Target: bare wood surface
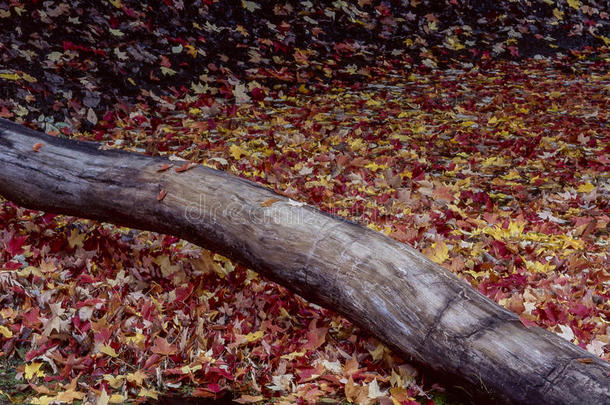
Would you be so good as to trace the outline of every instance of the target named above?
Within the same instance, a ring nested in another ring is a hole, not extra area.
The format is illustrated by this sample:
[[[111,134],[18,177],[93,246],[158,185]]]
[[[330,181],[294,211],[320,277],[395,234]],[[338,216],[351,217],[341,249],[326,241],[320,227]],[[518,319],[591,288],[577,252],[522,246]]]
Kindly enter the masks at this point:
[[[0,119],[0,195],[25,207],[87,218],[174,235],[232,258],[318,304],[334,310],[373,334],[407,359],[412,358],[444,374],[458,376],[479,389],[492,391],[497,401],[528,404],[610,404],[610,364],[553,334],[538,327],[525,328],[515,315],[482,295],[452,274],[408,246],[367,228],[323,213],[315,208],[297,203],[249,181],[199,165],[178,172],[176,162],[125,152],[99,149],[97,144],[52,137]],[[158,171],[164,164],[172,164],[170,169]]]

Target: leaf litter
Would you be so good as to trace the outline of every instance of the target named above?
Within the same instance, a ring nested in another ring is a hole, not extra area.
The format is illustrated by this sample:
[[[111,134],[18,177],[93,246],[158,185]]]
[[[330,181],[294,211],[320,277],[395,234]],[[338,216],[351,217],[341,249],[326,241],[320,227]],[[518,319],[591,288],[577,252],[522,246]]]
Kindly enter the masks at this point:
[[[536,2],[539,7],[508,3],[488,7],[449,2],[440,10],[424,0],[400,6],[378,1],[283,4],[203,1],[196,5],[166,0],[156,10],[144,3],[118,0],[107,2],[0,3],[0,18],[15,30],[0,30],[0,116],[58,135],[103,142],[103,149],[118,148],[207,165],[261,183],[289,198],[290,205],[308,204],[358,222],[410,244],[516,314],[524,324],[542,326],[609,361],[608,248],[609,198],[608,63],[608,13],[596,1]],[[101,404],[148,400],[179,392],[199,397],[220,397],[230,392],[242,403],[266,402],[272,397],[279,403],[342,402],[400,404],[425,402],[439,386],[423,380],[415,368],[343,318],[308,302],[225,258],[173,237],[23,209],[3,200],[0,206],[0,358],[18,360],[15,373],[32,403],[88,401]],[[178,173],[195,166],[185,161],[174,168]]]

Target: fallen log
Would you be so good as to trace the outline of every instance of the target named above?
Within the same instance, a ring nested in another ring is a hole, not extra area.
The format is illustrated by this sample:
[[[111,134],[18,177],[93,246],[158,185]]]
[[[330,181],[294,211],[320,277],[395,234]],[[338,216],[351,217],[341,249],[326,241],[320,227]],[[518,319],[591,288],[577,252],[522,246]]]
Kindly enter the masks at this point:
[[[480,389],[491,391],[498,402],[532,404],[610,404],[610,365],[552,333],[537,327],[525,328],[514,314],[501,307],[410,247],[372,230],[324,213],[310,206],[292,201],[252,182],[199,165],[179,165],[166,159],[113,150],[100,150],[98,144],[70,140],[46,135],[0,119],[0,195],[25,207],[93,219],[177,236],[236,260],[315,303],[333,309],[388,344],[398,354],[428,365],[440,373],[457,376]]]

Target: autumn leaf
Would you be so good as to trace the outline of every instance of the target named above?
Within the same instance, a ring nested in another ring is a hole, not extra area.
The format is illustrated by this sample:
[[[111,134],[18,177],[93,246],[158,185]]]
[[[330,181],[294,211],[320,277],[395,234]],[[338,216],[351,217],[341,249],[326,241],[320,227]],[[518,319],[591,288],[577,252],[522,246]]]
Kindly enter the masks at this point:
[[[165,163],[157,169],[157,172],[162,172],[167,170],[173,166],[172,164]]]
[[[581,184],[577,189],[578,192],[583,193],[588,193],[594,190],[596,188],[590,182],[586,182],[588,183]]]
[[[271,198],[266,200],[260,204],[263,207],[269,207],[275,203],[276,202],[281,201],[280,199],[276,198]]]
[[[580,0],[567,0],[568,5],[573,8],[577,10],[580,8]]]
[[[14,2],[0,10],[1,25],[17,29],[0,31],[0,43],[10,43],[0,78],[4,85],[0,116],[58,136],[102,143],[100,150],[114,149],[157,153],[175,165],[158,162],[153,169],[169,177],[191,162],[221,169],[282,192],[293,210],[307,204],[385,233],[429,255],[520,316],[524,325],[544,327],[608,360],[603,300],[608,215],[602,210],[607,199],[605,168],[609,163],[599,89],[607,74],[607,37],[599,33],[608,12],[581,0],[533,2],[495,2],[493,18],[481,18],[475,2],[450,1],[435,11],[421,1],[401,2],[276,2],[267,7],[255,0],[223,4],[228,14],[253,17],[234,24],[224,20],[217,1],[203,1],[195,21],[183,1],[165,1],[157,8],[141,3],[111,0],[107,3],[84,2],[76,16],[68,3]],[[389,352],[345,321],[260,278],[256,273],[216,254],[204,255],[190,243],[173,237],[18,208],[4,200],[0,202],[0,274],[0,291],[10,291],[11,301],[0,310],[2,350],[25,372],[32,361],[43,364],[27,381],[38,397],[30,402],[52,404],[60,394],[79,395],[65,380],[82,372],[77,388],[91,400],[106,404],[150,400],[147,390],[163,389],[163,396],[183,392],[211,399],[224,389],[247,401],[290,403],[346,402],[347,393],[355,404],[428,402],[414,371],[384,362]],[[28,41],[18,29],[26,16],[37,37]],[[346,40],[345,32],[365,32],[360,41]],[[224,37],[232,47],[223,50],[214,37]],[[155,345],[160,333],[172,342]]]
[[[148,378],[147,374],[141,370],[137,370],[136,372],[127,374],[125,377],[128,382],[135,383],[136,386],[140,386],[142,385],[144,380]]]
[[[146,397],[151,398],[157,400],[158,398],[158,392],[155,390],[142,387],[139,392],[138,395],[138,397]]]
[[[73,389],[72,389],[67,390],[62,392],[59,392],[54,399],[54,401],[61,403],[71,403],[75,401],[75,400],[79,400],[83,399],[85,395],[83,392],[79,392]]]
[[[6,338],[10,338],[13,337],[13,332],[5,326],[4,325],[0,325],[0,335],[1,335]]]
[[[151,347],[151,351],[158,354],[168,356],[177,353],[177,347],[173,345],[169,344],[165,338],[158,337],[155,339],[155,343],[153,347]]]
[[[34,144],[32,149],[34,150],[32,151],[38,152],[44,145],[44,144],[39,142]]]
[[[230,153],[233,157],[235,160],[239,160],[242,155],[247,156],[249,156],[249,153],[239,145],[235,144],[231,145],[229,149]]]
[[[175,168],[175,172],[180,173],[180,172],[184,172],[193,168],[197,166],[197,164],[196,163],[188,162],[179,167]]]
[[[44,377],[45,375],[44,371],[40,370],[42,366],[42,363],[38,362],[34,362],[29,364],[25,366],[24,376],[26,380],[29,380],[35,377]]]
[[[122,375],[114,376],[109,374],[105,374],[103,377],[105,381],[107,381],[111,388],[117,389],[120,388],[123,384],[125,380],[126,377]]]
[[[87,235],[83,233],[82,235],[77,229],[72,229],[68,237],[68,241],[70,248],[75,249],[73,248],[78,247],[82,248],[83,247],[84,239],[85,239]]]
[[[430,248],[425,250],[424,253],[431,260],[439,264],[444,263],[449,257],[449,248],[445,243],[441,241],[442,242],[436,242],[432,244]]]
[[[35,405],[47,405],[51,404],[51,402],[55,400],[55,397],[46,395],[42,395],[42,396],[30,399],[30,404]]]
[[[347,382],[344,387],[345,395],[346,399],[351,402],[355,402],[355,400],[358,394],[358,387],[355,385],[353,380],[351,376],[350,376]]]
[[[118,357],[118,353],[115,350],[115,349],[108,345],[104,345],[99,348],[100,353],[103,353],[107,355],[115,358]]]
[[[306,334],[306,338],[307,340],[303,348],[310,350],[314,350],[321,346],[321,345],[325,343],[326,339],[326,335],[329,329],[324,327],[320,328],[316,327],[316,322],[315,320],[310,323],[309,328]]]
[[[242,404],[248,404],[260,402],[264,400],[266,398],[261,395],[251,396],[253,395],[241,395],[240,397],[233,400],[235,402]]]
[[[242,0],[242,4],[244,8],[246,8],[249,12],[253,12],[261,8],[261,6],[257,3],[252,1]]]

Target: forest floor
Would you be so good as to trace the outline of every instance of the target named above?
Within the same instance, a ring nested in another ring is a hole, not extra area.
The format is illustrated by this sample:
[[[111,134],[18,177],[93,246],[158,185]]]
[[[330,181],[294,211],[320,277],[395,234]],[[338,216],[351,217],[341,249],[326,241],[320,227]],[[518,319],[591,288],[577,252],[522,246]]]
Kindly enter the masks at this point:
[[[553,59],[493,63],[486,69],[398,72],[379,72],[364,83],[310,95],[306,92],[227,107],[216,103],[196,107],[188,104],[165,112],[155,133],[145,131],[149,111],[134,111],[128,116],[99,124],[108,127],[101,141],[109,147],[165,155],[191,160],[265,184],[280,193],[359,222],[413,246],[464,279],[481,292],[518,314],[525,324],[543,326],[603,358],[609,359],[608,222],[610,132],[608,128],[608,54],[584,54],[569,64]],[[394,398],[425,400],[444,388],[418,378],[416,369],[339,316],[309,303],[231,261],[172,237],[119,228],[105,224],[25,210],[5,201],[0,208],[0,237],[4,242],[5,263],[0,282],[14,304],[2,307],[4,352],[15,350],[22,362],[9,362],[23,383],[20,392],[38,393],[39,403],[64,394],[79,398],[106,393],[110,399],[145,398],[175,392],[203,398],[231,391],[243,402],[304,400],[333,403],[349,400],[362,403]],[[80,133],[76,138],[95,139],[94,133]]]
[[[504,16],[507,29],[480,33],[476,27],[463,39],[464,26],[437,28],[455,12],[460,19],[470,16],[449,8],[431,16],[420,6],[408,11],[425,23],[412,29],[422,35],[398,42],[385,38],[384,29],[411,15],[378,6],[359,19],[381,19],[374,31],[388,51],[374,63],[370,49],[349,41],[326,42],[321,36],[310,37],[310,50],[282,48],[306,28],[332,30],[328,11],[300,15],[268,42],[254,40],[270,25],[252,19],[257,3],[239,2],[240,15],[215,9],[215,26],[205,30],[219,37],[223,20],[243,42],[229,56],[189,31],[175,12],[168,20],[178,32],[169,36],[159,15],[119,0],[99,7],[88,1],[83,13],[49,1],[44,12],[0,4],[0,18],[10,18],[20,30],[1,32],[0,116],[56,135],[99,142],[121,149],[193,161],[255,181],[289,197],[368,226],[416,248],[519,316],[525,326],[546,328],[598,356],[610,361],[609,248],[610,196],[609,53],[603,36],[577,37],[578,21],[589,27],[607,26],[608,16],[586,3],[570,1],[525,27],[511,12]],[[208,399],[233,398],[240,403],[436,404],[468,402],[469,394],[391,352],[380,342],[331,311],[312,304],[230,260],[173,237],[24,209],[0,198],[0,401],[35,404],[144,402],[169,397]],[[337,2],[334,18],[352,29],[354,10]],[[549,54],[548,50],[595,41],[597,47]],[[565,22],[571,35],[553,43],[559,21]],[[552,44],[531,48],[516,32]],[[49,27],[37,33],[28,18],[34,16]],[[288,19],[293,10],[274,8],[274,18]],[[139,29],[143,28],[166,41],[151,41]],[[95,40],[103,27],[107,40]],[[275,53],[291,54],[290,63]],[[483,9],[489,19],[501,17]],[[404,56],[394,46],[407,47]]]

